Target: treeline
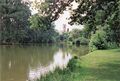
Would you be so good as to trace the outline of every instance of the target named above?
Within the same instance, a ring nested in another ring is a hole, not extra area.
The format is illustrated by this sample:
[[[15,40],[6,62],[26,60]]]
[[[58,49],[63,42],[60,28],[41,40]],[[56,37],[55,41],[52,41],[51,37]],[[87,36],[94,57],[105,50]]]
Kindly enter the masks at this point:
[[[79,5],[77,9],[73,10],[72,14],[70,18],[71,20],[70,24],[74,24],[75,23],[84,25],[84,28],[81,30],[76,29],[70,32],[64,33],[60,36],[60,39],[68,43],[77,44],[77,45],[82,44],[87,45],[88,43],[90,51],[93,51],[98,49],[102,49],[115,48],[120,46],[120,0],[81,0],[77,0],[77,1]]]
[[[63,1],[57,0],[59,1],[53,0],[48,0],[37,2],[36,0],[32,2],[32,3],[26,0],[0,0],[0,44],[11,44],[28,43],[52,43],[57,41],[58,38],[59,40],[59,34],[54,29],[54,21],[59,18],[60,13],[62,13],[66,8],[66,6],[70,6],[69,5],[73,0]],[[33,15],[31,15],[31,13],[30,6],[31,6],[38,10],[38,13]]]
[[[34,15],[31,15],[31,12],[28,6],[29,5],[28,3],[21,0],[0,0],[0,44],[9,44],[26,43],[50,43],[55,42],[56,38],[56,37],[58,34],[54,29],[54,24],[50,23],[52,22],[49,16],[39,15],[39,13]]]
[[[71,2],[74,0],[57,0],[59,1],[53,0],[45,0],[45,2],[43,2],[39,3],[35,1],[34,7],[38,9],[38,13],[34,15],[31,15],[31,12],[28,6],[29,4],[20,0],[0,0],[0,44],[5,44],[24,43],[50,43],[54,42],[58,40],[63,41],[67,41],[74,44],[76,43],[85,44],[89,44],[89,47],[91,51],[93,51],[97,49],[101,49],[114,48],[119,46],[120,44],[120,0],[75,0],[77,1],[79,5],[77,9],[73,10],[72,14],[70,18],[71,20],[70,24],[74,24],[75,23],[84,25],[84,26],[83,30],[74,30],[68,33],[64,33],[60,36],[54,29],[54,25],[52,22],[59,18],[60,13],[61,13],[65,10],[67,6],[71,7]]]
[[[66,43],[70,45],[78,45],[76,46],[84,45],[88,45],[89,44],[89,40],[86,36],[86,34],[84,30],[85,29],[73,29],[73,30],[69,32],[65,32],[60,35],[58,39],[59,39],[60,42]]]
[[[84,27],[85,38],[89,39],[89,45],[90,51],[93,51],[97,49],[101,49],[114,48],[120,46],[120,0],[80,0],[80,1],[78,0],[79,5],[77,9],[75,10],[73,10],[73,15],[72,13],[71,20],[72,20],[71,23],[75,23],[82,24],[86,27]]]

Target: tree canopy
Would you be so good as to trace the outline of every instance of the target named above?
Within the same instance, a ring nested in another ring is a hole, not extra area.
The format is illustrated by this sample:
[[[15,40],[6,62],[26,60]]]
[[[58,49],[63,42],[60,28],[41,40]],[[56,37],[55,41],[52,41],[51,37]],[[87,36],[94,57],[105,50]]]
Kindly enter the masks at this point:
[[[52,22],[59,18],[59,15],[65,10],[67,6],[70,6],[70,3],[74,1],[75,0],[46,0],[42,2],[39,2],[35,1],[34,3],[34,7],[38,9],[39,15],[41,15],[48,16],[51,21]]]
[[[28,42],[48,42],[52,41],[56,38],[58,34],[55,30],[54,28],[54,24],[52,22],[58,19],[60,15],[68,6],[71,7],[71,3],[75,0],[46,0],[38,2],[35,0],[32,4],[32,6],[38,10],[38,13],[33,15],[31,15],[31,12],[27,4],[21,0],[0,0],[0,43],[19,43],[27,41]],[[73,40],[75,36],[78,40],[80,40],[79,36],[82,37],[84,37],[84,39],[90,39],[90,46],[94,44],[96,47],[101,48],[102,48],[103,44],[108,45],[104,47],[106,47],[116,43],[118,45],[120,42],[120,0],[76,0],[79,5],[77,9],[73,10],[70,18],[71,20],[70,24],[74,24],[75,23],[84,25],[84,29],[79,32],[72,31],[71,33]],[[100,33],[104,31],[104,35]],[[106,38],[103,41],[102,37]],[[105,42],[110,43],[108,44],[104,44]],[[67,34],[64,35],[67,37]],[[97,42],[100,41],[99,43]],[[78,32],[78,36],[77,34]]]
[[[75,10],[73,10],[72,15],[70,18],[71,18],[71,24],[75,23],[80,24],[86,25],[85,26],[86,33],[89,39],[90,38],[92,38],[90,37],[94,34],[101,34],[96,31],[102,31],[107,33],[106,36],[106,40],[104,41],[109,42],[113,42],[120,43],[120,0],[77,0],[79,4],[78,8]],[[101,44],[104,43],[103,41]],[[97,36],[99,35],[94,35]],[[95,40],[94,38],[93,40]],[[96,46],[98,46],[97,44]]]
[[[23,42],[21,41],[25,38],[25,32],[26,34],[25,30],[27,29],[28,25],[28,19],[30,15],[30,11],[28,6],[20,0],[0,0],[0,42],[6,43],[7,42]],[[24,35],[22,35],[23,33]]]

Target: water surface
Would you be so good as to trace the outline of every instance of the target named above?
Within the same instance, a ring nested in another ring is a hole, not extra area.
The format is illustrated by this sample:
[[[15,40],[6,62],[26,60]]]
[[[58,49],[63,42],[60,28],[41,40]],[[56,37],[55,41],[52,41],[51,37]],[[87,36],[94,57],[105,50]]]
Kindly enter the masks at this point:
[[[87,53],[88,52],[87,48],[83,46],[79,47],[73,47],[53,45],[23,45],[16,45],[14,46],[0,46],[0,81],[23,81],[34,80],[38,78],[40,78],[41,75],[45,75],[46,74],[50,71],[54,71],[54,70],[56,67],[65,68],[67,64],[72,57],[72,55],[76,54],[80,56],[81,56]]]

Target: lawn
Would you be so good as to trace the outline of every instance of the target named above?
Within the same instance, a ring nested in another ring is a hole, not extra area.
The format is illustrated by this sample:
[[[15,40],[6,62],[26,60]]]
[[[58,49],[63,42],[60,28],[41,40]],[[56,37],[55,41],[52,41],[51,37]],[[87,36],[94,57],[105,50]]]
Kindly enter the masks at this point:
[[[73,81],[120,81],[120,49],[113,49],[111,50],[101,50],[93,52],[85,56],[81,57],[81,63],[80,61],[81,68],[79,76],[80,77],[76,80]]]
[[[95,51],[79,58],[79,59],[72,61],[74,62],[70,63],[74,65],[71,65],[67,68],[63,70],[62,71],[58,69],[54,72],[47,75],[45,76],[47,77],[42,77],[42,79],[38,81],[120,81],[120,49],[113,49],[111,50],[101,50]]]

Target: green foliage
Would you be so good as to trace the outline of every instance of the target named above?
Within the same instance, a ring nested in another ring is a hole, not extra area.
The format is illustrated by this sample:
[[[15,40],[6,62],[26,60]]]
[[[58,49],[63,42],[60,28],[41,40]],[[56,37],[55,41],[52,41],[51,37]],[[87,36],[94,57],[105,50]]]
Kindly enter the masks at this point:
[[[31,41],[31,42],[42,43],[52,43],[56,41],[57,39],[57,35],[59,35],[54,29],[54,25],[52,24],[51,23],[48,18],[49,17],[44,17],[40,16],[37,14],[34,15],[30,17],[32,18],[29,19],[31,26],[30,25],[30,30],[32,30]]]
[[[51,29],[53,29],[51,25],[51,23],[47,17],[40,16],[37,14],[36,14],[32,16],[31,17],[29,20],[31,25],[30,28],[33,29],[39,29],[41,31],[45,31]]]
[[[79,38],[74,39],[72,42],[77,45],[88,45],[89,44],[89,40],[87,38],[83,37],[79,37]]]
[[[39,79],[41,80],[38,79],[37,81],[65,81],[63,80],[68,81],[73,81],[74,76],[74,72],[77,71],[78,71],[78,66],[79,68],[78,63],[78,59],[74,58],[72,59],[71,59],[67,67],[62,70],[63,69],[57,68],[56,68],[54,72],[51,72],[45,76],[43,76]]]
[[[33,3],[35,8],[38,9],[39,12],[38,13],[42,16],[46,16],[50,18],[48,19],[52,22],[58,19],[60,15],[60,13],[64,13],[63,12],[66,8],[66,7],[70,5],[70,3],[74,1],[75,0],[43,0],[45,1],[38,3],[40,2],[34,1],[34,3]]]
[[[107,40],[106,42],[107,37],[106,32],[102,31],[104,30],[100,30],[95,33],[97,34],[93,34],[90,41],[89,45],[90,51],[92,51],[100,49],[106,49],[107,47]]]
[[[50,42],[48,43],[55,42],[56,40],[58,35],[59,35],[54,29],[54,25],[52,24],[50,19],[49,16],[44,16],[46,15],[39,16],[41,15],[36,14],[32,16],[31,15],[30,17],[31,13],[28,6],[26,5],[29,5],[25,3],[21,0],[0,0],[0,44],[8,44],[25,43],[46,43]],[[43,6],[41,8],[46,10],[47,5],[44,6],[44,3]]]
[[[69,33],[64,33],[60,35],[59,38],[60,41],[67,42],[67,41],[69,37]]]
[[[71,18],[71,24],[76,23],[85,25],[84,29],[85,35],[86,38],[90,39],[90,50],[92,46],[92,50],[97,49],[105,49],[106,47],[109,48],[113,48],[117,46],[119,45],[120,41],[120,18],[119,20],[120,12],[120,3],[119,5],[120,1],[118,0],[93,0],[95,1],[91,0],[80,0],[80,1],[78,0],[79,5],[77,9],[72,12],[74,12],[70,18]],[[97,32],[104,32],[107,34],[103,35]],[[102,37],[106,37],[107,38],[102,38]],[[112,46],[113,44],[113,47]]]
[[[42,78],[36,81],[86,81],[90,80],[95,81],[119,81],[120,79],[119,75],[120,75],[119,63],[120,59],[120,53],[119,55],[120,49],[113,49],[111,50],[104,50],[100,51],[102,50],[95,51],[79,58],[77,59],[75,59],[76,57],[70,60],[69,64],[68,64],[70,68],[66,68],[62,70],[58,69],[58,68],[53,72],[51,72],[45,76],[42,76]]]
[[[118,48],[118,44],[115,42],[108,42],[107,44],[108,48],[114,49],[112,48]]]
[[[27,34],[26,32],[28,29],[28,19],[30,15],[30,11],[28,6],[24,3],[23,4],[22,0],[0,0],[0,43],[16,43],[23,42],[23,40],[27,38]]]
[[[67,66],[67,67],[70,71],[74,71],[76,69],[73,69],[79,66],[77,63],[78,63],[78,57],[76,56],[74,56],[69,62]]]
[[[73,29],[72,31],[61,34],[59,38],[61,42],[62,41],[67,42],[69,44],[74,45],[72,44],[79,45],[81,44],[82,45],[88,45],[89,41],[87,38],[85,38],[84,34],[85,36],[84,30],[77,29]]]
[[[31,15],[30,17],[31,13],[28,6],[26,5],[29,5],[25,3],[21,0],[0,0],[0,44],[8,44],[25,43],[51,43],[56,41],[57,40],[57,36],[59,36],[59,35],[54,29],[54,25],[53,25],[49,16],[50,15],[45,16],[47,15],[41,15],[43,16],[36,14],[32,16]],[[41,10],[41,14],[44,13],[47,9],[49,5],[46,4],[48,3],[42,3],[40,7],[42,11]],[[29,18],[29,22],[28,20]]]
[[[89,40],[88,39],[84,37],[80,37],[80,44],[83,45],[88,45],[89,44]]]
[[[74,29],[69,33],[71,38],[74,39],[76,39],[82,36],[83,35],[83,31],[79,29]]]
[[[95,21],[95,25],[99,25],[103,23],[103,20],[105,16],[105,11],[103,10],[98,10],[97,12],[96,10]]]
[[[88,45],[89,40],[85,37],[85,33],[84,30],[75,29],[71,31],[70,34],[69,41],[71,37],[71,42],[74,42],[75,44]]]

